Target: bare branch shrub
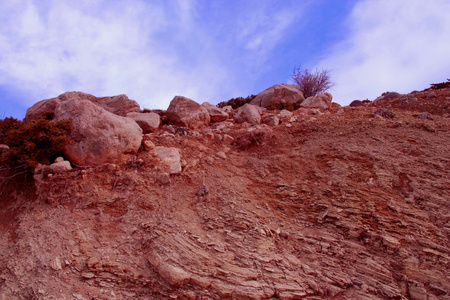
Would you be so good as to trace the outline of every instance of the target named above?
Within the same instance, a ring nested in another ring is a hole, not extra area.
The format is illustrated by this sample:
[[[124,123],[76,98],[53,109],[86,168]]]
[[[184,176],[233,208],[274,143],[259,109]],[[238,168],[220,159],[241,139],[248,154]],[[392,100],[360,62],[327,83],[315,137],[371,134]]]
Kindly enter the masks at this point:
[[[291,80],[298,86],[303,93],[305,98],[317,95],[325,92],[329,89],[334,85],[330,78],[330,71],[325,69],[317,69],[313,72],[306,69],[299,68],[295,68],[291,76]]]

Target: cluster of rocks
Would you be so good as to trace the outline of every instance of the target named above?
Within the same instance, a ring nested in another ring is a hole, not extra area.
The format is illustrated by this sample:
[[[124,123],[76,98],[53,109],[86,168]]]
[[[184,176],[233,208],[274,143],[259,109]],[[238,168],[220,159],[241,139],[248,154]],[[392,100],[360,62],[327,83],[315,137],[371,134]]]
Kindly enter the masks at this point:
[[[301,91],[295,85],[281,84],[269,88],[257,95],[251,103],[234,110],[230,107],[219,108],[207,102],[200,104],[188,98],[181,96],[174,97],[166,111],[141,111],[138,103],[124,95],[108,97],[96,97],[90,94],[79,92],[67,92],[57,97],[40,101],[28,109],[24,122],[29,122],[41,118],[43,113],[53,113],[55,121],[66,120],[71,120],[72,124],[71,136],[74,142],[66,147],[64,154],[68,160],[77,166],[95,166],[107,163],[116,163],[125,162],[128,158],[142,149],[155,151],[164,161],[168,161],[172,173],[177,173],[180,168],[173,165],[173,161],[178,157],[173,149],[155,149],[149,145],[150,140],[143,137],[158,130],[163,124],[167,124],[190,130],[198,130],[209,126],[214,123],[219,123],[230,119],[236,123],[254,125],[263,123],[270,126],[276,126],[281,123],[293,122],[307,114],[319,114],[341,107],[337,104],[332,104],[332,94],[326,93],[305,99]],[[263,107],[272,103],[292,103],[301,108],[293,112],[284,109],[278,113],[270,112]]]

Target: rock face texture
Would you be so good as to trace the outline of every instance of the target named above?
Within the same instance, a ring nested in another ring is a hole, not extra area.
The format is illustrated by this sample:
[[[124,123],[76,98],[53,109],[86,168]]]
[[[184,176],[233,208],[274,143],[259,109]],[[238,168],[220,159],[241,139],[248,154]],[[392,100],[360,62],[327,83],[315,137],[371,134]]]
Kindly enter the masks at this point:
[[[125,115],[129,118],[133,119],[142,129],[144,134],[150,133],[155,131],[155,130],[159,128],[161,121],[160,117],[158,114],[151,112],[147,113],[133,112],[132,112]]]
[[[299,104],[305,99],[302,92],[296,85],[286,84],[279,84],[271,87],[258,94],[250,103],[250,104],[258,106],[263,107],[275,102],[279,102],[283,100],[287,102]]]
[[[159,126],[159,116],[155,114],[144,115],[136,112],[140,110],[136,101],[130,99],[125,95],[98,98],[90,94],[79,92],[67,92],[55,98],[40,101],[28,109],[24,121],[28,122],[41,118],[43,112],[54,114],[55,120],[72,119],[72,136],[74,143],[66,147],[65,154],[70,161],[78,165],[98,165],[108,162],[119,162],[127,159],[129,155],[137,152],[141,144],[142,138],[142,130],[136,123],[140,124],[147,132],[151,132]],[[135,120],[121,117],[130,113]]]
[[[258,108],[257,109],[254,105],[248,104],[246,104],[240,108],[238,112],[234,117],[237,123],[241,124],[242,123],[246,122],[250,124],[260,124],[261,122],[261,117]]]
[[[34,183],[18,177],[0,182],[0,299],[350,299],[450,299],[450,206],[450,154],[447,147],[450,143],[449,90],[438,90],[436,98],[426,100],[428,91],[417,93],[418,102],[402,104],[398,98],[382,102],[396,115],[395,119],[374,117],[374,113],[382,104],[371,104],[355,108],[344,107],[340,114],[327,111],[323,113],[298,115],[299,121],[290,122],[290,126],[242,125],[229,121],[199,130],[182,131],[174,124],[171,131],[163,127],[145,137],[154,144],[148,151],[138,152],[133,163],[109,164],[92,168],[74,168],[69,171],[49,175],[42,171]],[[178,149],[182,168],[179,174],[170,175],[157,152],[158,147]],[[416,117],[426,110],[434,119]],[[276,116],[277,112],[262,112],[263,116]]]
[[[207,102],[205,102],[201,104],[203,105],[201,106],[205,107],[208,112],[210,116],[211,122],[221,122],[226,120],[229,116],[224,110],[213,105]]]
[[[140,110],[139,104],[135,101],[130,99],[125,95],[121,95],[109,97],[104,97],[98,98],[90,94],[79,92],[67,92],[57,97],[40,101],[35,104],[27,110],[24,121],[28,122],[42,117],[42,112],[50,112],[54,113],[57,105],[62,102],[74,99],[83,100],[87,100],[92,102],[108,111],[117,115],[124,116],[128,113],[133,112],[139,112]]]
[[[209,125],[210,120],[210,116],[206,108],[202,106],[196,102],[188,98],[181,96],[176,96],[171,102],[167,110],[166,114],[167,120],[169,123],[183,126],[195,129]]]
[[[126,95],[123,94],[115,96],[109,97],[104,97],[96,98],[93,102],[102,107],[108,111],[114,114],[121,116],[125,116],[129,113],[134,112],[140,112],[140,108],[139,104],[135,101],[129,99]]]
[[[142,129],[132,119],[118,116],[109,112],[90,101],[77,99],[71,99],[57,104],[55,111],[55,121],[62,120],[71,119],[73,128],[71,135],[74,143],[66,147],[65,154],[69,160],[77,165],[88,166],[94,166],[110,162],[120,162],[126,160],[130,154],[136,153],[141,145],[142,137]]]

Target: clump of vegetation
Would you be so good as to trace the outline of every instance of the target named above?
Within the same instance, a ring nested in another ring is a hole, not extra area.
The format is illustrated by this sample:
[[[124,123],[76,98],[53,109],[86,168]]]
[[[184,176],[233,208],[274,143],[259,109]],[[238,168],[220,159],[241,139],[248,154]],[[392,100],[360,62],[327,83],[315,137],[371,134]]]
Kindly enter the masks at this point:
[[[38,163],[48,164],[57,157],[62,155],[64,148],[72,141],[70,136],[71,124],[71,120],[64,120],[56,122],[52,121],[53,117],[52,113],[44,112],[42,118],[28,123],[26,123],[11,117],[0,120],[0,144],[6,145],[10,148],[0,156],[0,165],[9,170],[14,170],[14,173],[32,170]]]
[[[271,110],[281,110],[285,109],[291,111],[293,111],[299,108],[300,107],[299,104],[295,103],[282,101],[277,101],[279,102],[273,102],[265,106],[266,109]]]
[[[235,109],[244,105],[247,103],[251,102],[256,96],[257,95],[251,95],[245,98],[241,97],[235,98],[229,99],[231,100],[221,102],[217,104],[217,107],[222,108],[226,106],[232,106],[233,109]]]
[[[431,85],[431,89],[440,89],[449,88],[450,86],[450,79],[446,79],[448,80],[445,82],[430,84]]]
[[[303,93],[304,97],[306,98],[320,94],[325,92],[329,89],[335,85],[330,78],[330,71],[325,69],[317,69],[314,71],[310,71],[306,69],[300,68],[295,68],[291,76],[291,80],[296,84]]]

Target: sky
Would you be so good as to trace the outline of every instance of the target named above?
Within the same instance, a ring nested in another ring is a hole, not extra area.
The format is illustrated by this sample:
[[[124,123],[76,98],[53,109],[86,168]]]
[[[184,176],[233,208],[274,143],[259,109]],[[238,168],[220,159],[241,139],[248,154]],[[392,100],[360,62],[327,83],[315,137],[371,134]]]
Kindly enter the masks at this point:
[[[344,106],[356,99],[373,99],[387,91],[406,93],[427,88],[429,84],[446,81],[450,74],[450,0],[239,0],[15,0],[0,2],[0,118],[12,116],[22,120],[28,107],[41,100],[55,97],[67,91],[80,91],[99,96],[125,95],[138,102],[141,108],[166,109],[175,95],[186,96],[200,103],[207,101],[213,104],[232,98],[256,94],[275,84],[289,83],[294,68],[327,69],[335,86],[330,90],[334,101]]]

